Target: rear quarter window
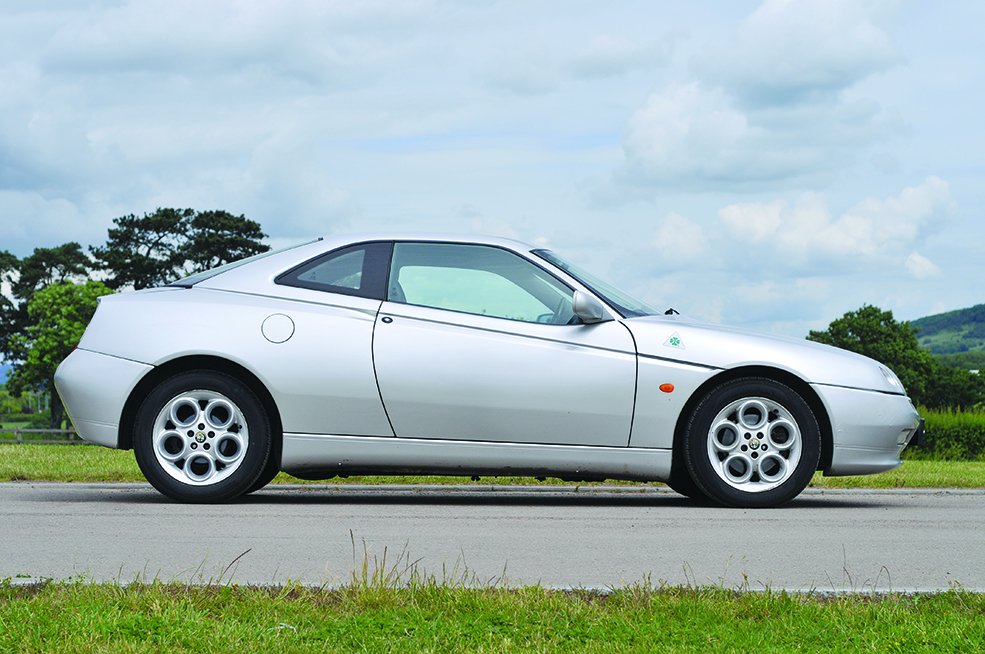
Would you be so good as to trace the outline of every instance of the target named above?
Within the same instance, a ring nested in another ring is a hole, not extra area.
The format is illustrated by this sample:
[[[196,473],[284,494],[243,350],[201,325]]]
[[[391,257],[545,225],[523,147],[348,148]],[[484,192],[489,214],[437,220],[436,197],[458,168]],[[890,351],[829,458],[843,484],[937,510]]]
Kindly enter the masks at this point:
[[[276,284],[333,293],[383,300],[386,294],[386,284],[392,246],[390,242],[374,242],[350,246],[324,254],[278,276],[275,280]]]

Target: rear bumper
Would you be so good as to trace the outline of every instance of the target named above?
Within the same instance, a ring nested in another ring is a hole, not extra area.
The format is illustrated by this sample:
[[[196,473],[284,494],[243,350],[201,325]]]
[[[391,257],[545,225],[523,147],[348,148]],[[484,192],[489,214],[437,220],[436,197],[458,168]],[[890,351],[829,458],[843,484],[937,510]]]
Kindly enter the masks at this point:
[[[827,407],[831,421],[833,441],[833,454],[831,464],[823,473],[827,476],[838,476],[871,474],[893,470],[901,465],[900,454],[907,444],[920,436],[922,420],[907,397],[857,389],[820,385],[813,385]]]
[[[55,386],[75,427],[83,439],[92,443],[112,448],[119,448],[119,425],[124,406],[133,388],[153,366],[77,348],[61,364],[55,372]]]

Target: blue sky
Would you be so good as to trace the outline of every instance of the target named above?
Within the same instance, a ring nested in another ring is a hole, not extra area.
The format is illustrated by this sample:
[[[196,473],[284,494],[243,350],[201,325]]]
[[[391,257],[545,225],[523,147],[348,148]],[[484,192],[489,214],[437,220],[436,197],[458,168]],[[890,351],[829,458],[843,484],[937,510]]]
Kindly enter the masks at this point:
[[[388,229],[491,233],[546,245],[661,308],[671,306],[699,318],[800,336],[867,302],[907,320],[985,302],[985,186],[985,130],[981,116],[985,83],[985,3],[858,0],[529,2],[396,0],[279,2],[156,0],[124,2],[9,0],[0,5],[0,247],[21,256],[71,240],[100,246],[114,217],[166,207],[227,210],[260,221],[274,246],[329,233]]]

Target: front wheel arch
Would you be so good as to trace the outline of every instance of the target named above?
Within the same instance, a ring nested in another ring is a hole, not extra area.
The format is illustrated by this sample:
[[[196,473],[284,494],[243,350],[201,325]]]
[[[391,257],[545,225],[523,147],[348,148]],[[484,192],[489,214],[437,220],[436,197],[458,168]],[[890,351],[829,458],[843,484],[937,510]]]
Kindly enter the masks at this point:
[[[683,440],[689,420],[699,402],[714,388],[735,379],[751,377],[762,377],[788,386],[799,394],[808,404],[817,420],[821,438],[821,449],[818,470],[825,470],[830,467],[833,454],[833,431],[828,413],[819,396],[809,384],[799,377],[783,370],[762,366],[747,366],[723,371],[707,380],[694,391],[679,414],[674,433],[672,467],[675,474],[687,474],[683,456]]]
[[[264,384],[248,369],[236,363],[220,357],[200,355],[183,357],[169,361],[154,368],[138,382],[128,397],[121,415],[118,436],[118,449],[132,449],[134,433],[138,411],[148,393],[164,380],[179,373],[194,370],[222,373],[232,377],[247,385],[261,403],[268,417],[271,433],[271,465],[275,465],[279,471],[282,450],[283,434],[282,422],[276,403]]]

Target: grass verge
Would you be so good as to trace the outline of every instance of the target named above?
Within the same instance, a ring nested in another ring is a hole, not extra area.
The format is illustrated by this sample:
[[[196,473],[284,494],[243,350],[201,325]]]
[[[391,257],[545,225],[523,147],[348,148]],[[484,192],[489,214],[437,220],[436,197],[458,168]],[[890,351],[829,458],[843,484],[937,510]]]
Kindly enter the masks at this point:
[[[331,589],[299,586],[253,587],[214,584],[195,586],[171,583],[94,584],[74,581],[23,586],[0,582],[0,651],[57,651],[61,653],[101,651],[374,652],[783,652],[806,651],[855,652],[979,652],[985,647],[985,596],[954,589],[939,594],[823,597],[818,595],[791,595],[784,592],[744,593],[720,589],[670,588],[639,584],[604,593],[585,591],[555,591],[538,587],[502,588],[440,583],[419,579],[399,586],[373,581]]]
[[[131,452],[86,445],[28,445],[0,444],[0,481],[123,482],[145,481]],[[985,462],[933,461],[906,460],[900,469],[888,473],[858,477],[824,477],[818,472],[809,486],[816,488],[985,488]],[[363,476],[328,480],[334,484],[395,484],[514,485],[527,484],[562,485],[567,483],[556,479],[541,482],[525,477],[485,477],[476,483],[465,477],[411,476],[369,477]],[[324,483],[302,481],[281,472],[272,483]],[[633,483],[612,481],[605,484],[633,485]]]

